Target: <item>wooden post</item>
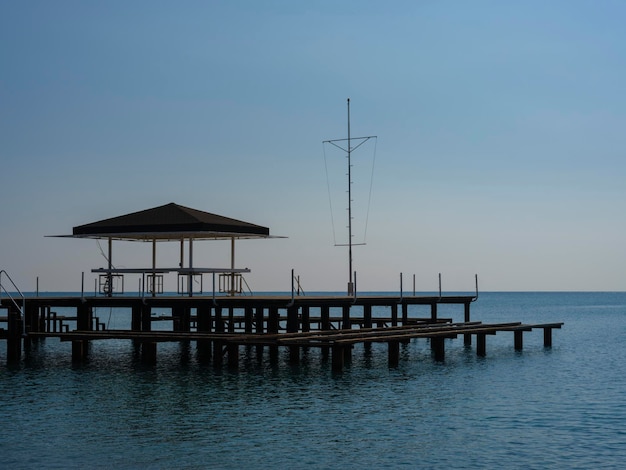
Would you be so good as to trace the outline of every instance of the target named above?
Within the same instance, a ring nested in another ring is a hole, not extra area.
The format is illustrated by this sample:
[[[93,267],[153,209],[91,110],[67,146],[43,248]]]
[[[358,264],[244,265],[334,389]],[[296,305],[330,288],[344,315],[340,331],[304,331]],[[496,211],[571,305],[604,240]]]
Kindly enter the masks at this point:
[[[470,303],[465,303],[464,306],[464,322],[470,322]],[[464,334],[464,345],[467,346],[471,346],[472,342],[472,339],[471,334]]]
[[[405,302],[403,302],[402,305],[402,325],[406,325],[408,322],[408,304]]]
[[[326,305],[322,306],[321,306],[320,310],[321,322],[321,330],[326,331],[331,329],[330,322],[330,307]]]
[[[301,307],[302,315],[302,331],[305,332],[309,332],[310,330],[310,307],[308,306],[303,306]]]
[[[515,350],[522,350],[523,348],[523,331],[521,330],[515,330],[514,333],[514,346]]]
[[[141,331],[151,331],[152,318],[151,317],[151,307],[149,306],[143,305],[141,309]]]
[[[342,308],[342,329],[351,329],[350,309],[350,305],[343,305]]]
[[[150,365],[156,364],[157,356],[157,342],[142,342],[141,347],[142,354],[141,359],[144,364],[152,364]]]
[[[223,342],[218,340],[214,340],[213,343],[213,365],[217,367],[221,366],[223,362]]]
[[[264,331],[264,308],[261,306],[257,306],[256,309],[256,333],[263,333]]]
[[[142,315],[142,310],[143,304],[139,303],[132,304],[131,313],[131,331],[141,331]]]
[[[332,372],[342,372],[344,364],[344,346],[336,344],[332,346]]]
[[[432,303],[431,306],[431,320],[437,320],[437,303]]]
[[[552,347],[552,328],[548,327],[546,327],[542,330],[544,330],[544,347]]]
[[[293,365],[295,365],[299,364],[300,358],[300,347],[295,345],[290,345],[289,348],[289,363]]]
[[[239,345],[235,343],[227,343],[228,364],[228,368],[232,370],[238,369],[239,357]]]
[[[400,345],[399,341],[388,341],[388,357],[389,367],[394,368],[398,366],[399,362],[399,357]]]
[[[248,306],[249,307],[245,307],[245,333],[252,333],[253,331],[253,308]]]
[[[232,334],[235,330],[234,317],[234,308],[229,306],[228,311],[228,332]]]
[[[434,359],[437,361],[444,361],[445,357],[445,343],[444,345],[445,338],[441,336],[431,337],[431,349],[434,355]]]
[[[477,336],[477,355],[482,357],[486,356],[486,334],[484,333],[479,333],[475,336]]]
[[[397,326],[398,324],[398,307],[396,303],[393,303],[391,306],[391,325],[393,326]]]
[[[72,342],[72,362],[76,363],[80,363],[84,361],[88,358],[89,341],[83,340],[76,340]]]
[[[211,322],[212,308],[208,306],[197,307],[196,317],[197,315],[197,331],[200,333],[211,333]],[[197,352],[200,362],[208,362],[211,358],[211,341],[207,339],[199,339],[196,343]]]
[[[77,329],[83,331],[91,331],[93,323],[92,321],[93,315],[91,306],[83,303],[77,307]]]
[[[299,328],[298,307],[294,305],[287,308],[287,327],[286,331],[289,333],[298,332]]]
[[[216,306],[214,310],[215,318],[215,332],[219,333],[223,333],[225,329],[225,327],[222,315],[222,307],[218,306]]]
[[[364,328],[372,328],[372,306],[369,304],[367,304],[363,306],[364,319]]]
[[[274,306],[269,308],[268,329],[268,333],[278,333],[279,331],[280,315],[279,317],[278,307]]]
[[[22,322],[20,313],[9,309],[8,314],[7,360],[7,363],[15,363],[20,361],[22,352]]]

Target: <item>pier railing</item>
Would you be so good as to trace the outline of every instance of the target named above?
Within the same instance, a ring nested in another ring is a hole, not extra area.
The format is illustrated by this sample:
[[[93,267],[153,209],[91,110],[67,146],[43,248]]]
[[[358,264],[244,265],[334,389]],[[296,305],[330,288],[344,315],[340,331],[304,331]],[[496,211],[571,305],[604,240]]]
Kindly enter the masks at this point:
[[[11,301],[15,307],[20,313],[22,322],[22,331],[24,335],[25,333],[26,324],[25,317],[25,297],[24,295],[14,282],[8,273],[4,270],[0,270],[0,297],[4,292]],[[3,275],[7,278],[10,283],[14,292],[18,293],[21,298],[21,307],[18,303],[9,290],[5,286],[2,281]]]

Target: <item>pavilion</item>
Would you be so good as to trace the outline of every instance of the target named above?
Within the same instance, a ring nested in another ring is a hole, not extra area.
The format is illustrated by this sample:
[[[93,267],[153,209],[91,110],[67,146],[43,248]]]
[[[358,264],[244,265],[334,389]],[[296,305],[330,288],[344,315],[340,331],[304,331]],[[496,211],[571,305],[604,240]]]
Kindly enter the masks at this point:
[[[235,240],[242,239],[278,238],[270,235],[269,228],[171,203],[165,205],[74,227],[72,234],[66,237],[79,238],[104,239],[108,241],[108,268],[92,269],[92,272],[100,274],[100,292],[111,297],[113,293],[113,278],[128,273],[134,273],[143,275],[142,288],[145,289],[145,276],[148,275],[148,290],[153,296],[162,291],[163,274],[170,272],[177,272],[179,277],[179,292],[181,292],[181,281],[187,280],[186,294],[193,296],[192,278],[205,273],[220,274],[222,278],[230,283],[226,290],[232,295],[241,291],[241,274],[251,271],[246,268],[235,268]],[[152,267],[126,268],[115,268],[112,261],[112,245],[114,240],[152,242]],[[231,239],[231,264],[230,268],[198,267],[194,266],[193,257],[193,244],[195,240],[214,240],[217,239]],[[180,241],[180,262],[178,267],[156,267],[156,241]],[[188,263],[186,268],[184,261],[184,242],[188,241]]]

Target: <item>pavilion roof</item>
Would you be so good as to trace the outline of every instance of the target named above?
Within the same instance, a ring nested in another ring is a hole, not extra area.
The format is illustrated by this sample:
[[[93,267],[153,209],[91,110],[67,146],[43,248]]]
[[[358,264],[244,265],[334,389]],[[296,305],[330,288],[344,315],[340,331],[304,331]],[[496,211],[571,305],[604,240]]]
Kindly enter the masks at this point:
[[[204,239],[233,238],[270,238],[269,228],[238,220],[190,208],[173,203],[74,227],[71,237],[82,238],[108,238],[132,240],[151,240],[158,239],[169,240],[185,238]]]

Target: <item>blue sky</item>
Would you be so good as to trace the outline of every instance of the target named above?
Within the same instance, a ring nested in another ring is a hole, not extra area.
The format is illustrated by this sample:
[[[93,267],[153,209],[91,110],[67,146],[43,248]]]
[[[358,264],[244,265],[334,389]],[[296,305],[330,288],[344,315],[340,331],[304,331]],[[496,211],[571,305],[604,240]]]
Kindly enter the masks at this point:
[[[238,266],[252,269],[247,279],[253,290],[288,290],[293,267],[307,290],[344,290],[347,279],[347,249],[335,247],[322,140],[346,137],[346,98],[351,98],[352,135],[378,135],[376,148],[365,146],[353,155],[356,188],[368,187],[374,155],[375,163],[366,244],[353,249],[359,290],[398,290],[401,271],[410,290],[414,273],[418,290],[435,290],[441,272],[444,290],[472,290],[477,272],[483,290],[624,290],[626,283],[625,208],[626,84],[626,4],[620,1],[487,1],[310,2],[277,1],[90,2],[62,1],[0,2],[0,192],[2,199],[0,263],[25,291],[33,289],[38,276],[41,290],[78,290],[81,273],[106,264],[95,241],[47,238],[43,235],[71,233],[71,227],[172,202],[266,226],[286,239],[241,242],[237,246]],[[150,247],[144,244],[115,244],[115,265],[140,268],[150,264]],[[229,243],[207,242],[193,248],[197,265],[228,266]],[[344,178],[345,158],[326,152],[330,176]],[[332,199],[336,230],[344,226],[346,201]],[[363,224],[366,189],[355,198],[355,224]],[[159,262],[174,265],[178,247],[162,247]]]

